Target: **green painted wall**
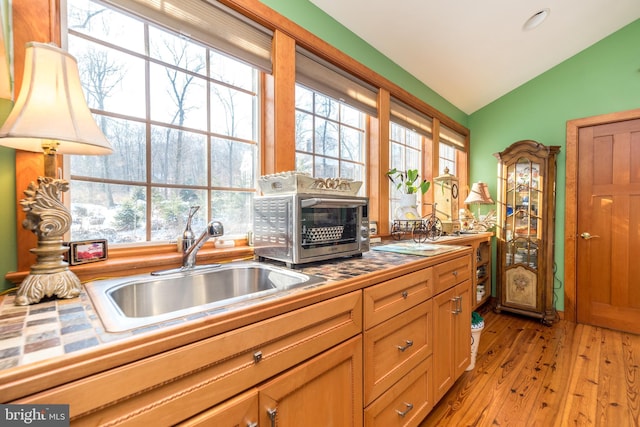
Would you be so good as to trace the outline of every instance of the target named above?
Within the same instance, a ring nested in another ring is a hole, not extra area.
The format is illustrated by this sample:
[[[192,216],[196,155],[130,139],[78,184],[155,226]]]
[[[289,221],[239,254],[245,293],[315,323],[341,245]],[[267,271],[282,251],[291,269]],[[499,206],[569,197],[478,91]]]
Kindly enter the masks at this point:
[[[471,132],[471,181],[481,180],[490,184],[491,191],[495,196],[497,161],[492,154],[503,150],[513,142],[524,139],[532,139],[546,145],[558,145],[562,147],[558,162],[558,166],[555,262],[557,266],[556,279],[556,308],[564,310],[564,254],[565,158],[566,122],[573,119],[640,108],[640,19],[632,23],[474,113],[470,116],[469,125]]]
[[[7,272],[16,270],[17,263],[16,244],[16,205],[15,182],[15,150],[7,148],[0,147],[0,194],[0,291],[10,288],[12,286],[10,282],[5,280],[4,276]],[[10,110],[10,103],[4,102],[7,100],[0,100],[0,123],[4,122]]]

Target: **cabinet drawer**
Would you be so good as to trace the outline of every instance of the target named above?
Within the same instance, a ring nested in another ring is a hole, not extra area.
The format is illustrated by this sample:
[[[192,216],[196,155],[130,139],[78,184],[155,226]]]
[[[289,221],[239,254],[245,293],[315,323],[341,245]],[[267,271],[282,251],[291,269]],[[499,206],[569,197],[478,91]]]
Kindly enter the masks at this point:
[[[258,390],[254,388],[249,391],[222,403],[182,423],[178,424],[179,427],[192,427],[207,426],[226,427],[249,426],[258,426]]]
[[[252,387],[260,382],[277,374],[360,333],[362,329],[362,304],[361,291],[356,291],[222,334],[46,391],[15,402],[52,404],[73,402],[70,408],[73,425],[156,425],[160,424],[171,425],[184,420]]]
[[[405,376],[364,410],[365,427],[418,427],[433,407],[431,379],[432,371],[432,358],[428,357],[419,364],[410,374]]]
[[[416,365],[429,356],[432,352],[432,300],[429,300],[369,330],[364,332],[364,394],[365,404],[370,403],[403,376],[412,371]]]
[[[471,257],[467,255],[456,259],[439,264],[433,267],[434,271],[434,296],[450,288],[455,285],[471,278]]]
[[[363,297],[364,310],[364,328],[368,329],[426,300],[432,296],[433,290],[433,273],[432,268],[427,268],[393,279],[365,289]]]

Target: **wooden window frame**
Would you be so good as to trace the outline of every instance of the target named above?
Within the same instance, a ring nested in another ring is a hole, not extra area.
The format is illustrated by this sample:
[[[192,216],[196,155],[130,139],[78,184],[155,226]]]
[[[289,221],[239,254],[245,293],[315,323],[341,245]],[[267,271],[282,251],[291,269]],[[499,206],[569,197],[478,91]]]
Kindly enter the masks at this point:
[[[459,179],[462,184],[469,181],[469,130],[465,127],[399,86],[385,78],[257,0],[220,0],[221,3],[263,26],[273,31],[272,74],[263,77],[264,95],[262,103],[261,173],[266,174],[295,169],[295,125],[295,61],[296,45],[301,47],[378,89],[378,117],[369,119],[368,180],[371,206],[370,210],[371,220],[379,220],[388,217],[388,181],[384,173],[388,166],[390,97],[395,98],[433,119],[433,150],[423,150],[426,179],[433,179],[433,170],[437,171],[439,131],[440,123],[465,136],[465,158],[460,161]],[[60,0],[32,0],[28,2],[12,1],[14,56],[15,93],[19,93],[24,63],[24,44],[31,41],[60,43]],[[71,267],[83,281],[99,277],[128,275],[181,265],[181,257],[175,246],[168,244],[130,248],[113,248],[107,261]],[[28,273],[29,268],[35,261],[35,257],[29,250],[38,244],[35,235],[21,226],[25,216],[19,203],[28,184],[41,174],[43,167],[42,155],[16,150],[17,271],[7,274],[6,279],[18,284]],[[210,243],[199,253],[199,262],[216,262],[252,256],[252,249],[241,242],[234,249],[218,250]],[[389,230],[380,227],[380,235],[388,234]]]

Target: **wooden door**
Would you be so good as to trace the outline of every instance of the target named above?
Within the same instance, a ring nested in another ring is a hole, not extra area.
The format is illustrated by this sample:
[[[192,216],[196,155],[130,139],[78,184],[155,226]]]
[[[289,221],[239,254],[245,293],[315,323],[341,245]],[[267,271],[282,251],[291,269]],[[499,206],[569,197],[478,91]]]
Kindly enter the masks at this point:
[[[576,309],[578,322],[636,333],[640,332],[640,121],[636,119],[579,128],[578,136],[576,276]]]
[[[281,427],[341,427],[345,426],[362,427],[363,419],[362,374],[362,335],[358,336],[325,352],[318,356],[282,374],[259,388],[260,426]]]

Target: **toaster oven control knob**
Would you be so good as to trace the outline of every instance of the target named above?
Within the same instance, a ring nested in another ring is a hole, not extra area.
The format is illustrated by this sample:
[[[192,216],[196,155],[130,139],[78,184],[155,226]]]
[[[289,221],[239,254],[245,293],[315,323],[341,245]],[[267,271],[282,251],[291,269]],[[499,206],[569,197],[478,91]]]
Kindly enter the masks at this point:
[[[361,229],[361,237],[365,239],[369,237],[369,235],[370,231],[368,226],[362,226]]]

